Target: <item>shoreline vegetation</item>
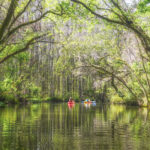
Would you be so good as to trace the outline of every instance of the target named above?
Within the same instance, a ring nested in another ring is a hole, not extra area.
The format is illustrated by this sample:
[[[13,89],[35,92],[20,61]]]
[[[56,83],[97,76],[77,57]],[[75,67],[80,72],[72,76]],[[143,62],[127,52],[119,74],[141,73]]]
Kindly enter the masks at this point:
[[[67,103],[69,99],[70,98],[63,99],[56,97],[52,97],[50,98],[44,98],[46,99],[36,98],[25,99],[17,100],[16,99],[14,100],[12,99],[8,101],[5,101],[0,98],[0,107],[8,105],[13,105],[20,104],[25,105],[23,104],[28,104],[43,103]],[[147,107],[149,108],[149,105],[145,106],[147,105],[141,105],[136,101],[125,101],[121,99],[117,99],[119,100],[110,101],[110,100],[106,102],[103,102],[99,100],[96,100],[97,103],[106,104],[122,105],[129,106]],[[85,99],[83,99],[81,100],[81,99],[74,99],[75,102],[80,103],[82,103],[80,102]]]

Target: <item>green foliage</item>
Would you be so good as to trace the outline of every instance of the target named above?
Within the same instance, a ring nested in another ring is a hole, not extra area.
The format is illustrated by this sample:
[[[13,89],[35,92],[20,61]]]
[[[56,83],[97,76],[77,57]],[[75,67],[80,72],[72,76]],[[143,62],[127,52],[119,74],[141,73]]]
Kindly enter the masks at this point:
[[[118,103],[116,104],[121,103],[122,104],[126,102],[122,99],[122,98],[117,95],[114,95],[114,93],[110,100],[112,104],[113,103]]]
[[[90,14],[88,10],[87,10],[81,6],[76,4],[77,3],[72,3],[71,1],[65,0],[67,1],[62,1],[61,4],[60,4],[64,11],[66,16],[70,18],[71,17],[73,19],[78,19],[79,16],[81,20],[82,17],[83,18],[87,18],[87,16],[94,16]],[[92,2],[91,0],[89,4],[88,2],[88,6],[92,7],[93,10],[94,8],[94,4],[97,2],[94,0]]]
[[[33,83],[25,82],[23,78],[18,78],[18,80],[14,80],[11,78],[7,78],[9,77],[5,78],[5,80],[0,82],[0,101],[4,101],[6,103],[13,103],[27,101],[29,99],[36,99],[38,100],[41,94],[40,88],[34,85]]]
[[[107,93],[112,102],[120,103],[138,101],[138,99],[145,99],[147,94],[149,100],[149,92],[150,88],[148,84],[148,78],[150,78],[150,64],[148,59],[141,60],[141,55],[146,56],[145,52],[139,55],[136,51],[132,50],[137,60],[129,62],[128,61],[129,56],[126,57],[122,55],[127,48],[131,49],[133,45],[129,41],[128,46],[124,44],[124,39],[128,37],[124,34],[131,34],[119,24],[112,25],[112,22],[107,20],[121,21],[121,24],[133,30],[134,32],[139,31],[137,35],[142,34],[142,32],[147,31],[143,35],[149,31],[149,23],[145,16],[149,18],[150,6],[150,1],[146,0],[140,1],[136,10],[131,14],[132,11],[123,9],[120,10],[117,6],[113,5],[112,1],[108,1],[90,0],[81,0],[91,10],[98,13],[103,16],[103,18],[93,15],[91,12],[81,5],[70,1],[70,0],[57,1],[53,0],[44,0],[41,2],[42,12],[50,9],[53,13],[45,16],[42,24],[50,23],[50,19],[53,23],[53,32],[59,37],[60,43],[58,47],[54,45],[56,50],[59,46],[59,53],[52,63],[52,74],[61,77],[72,75],[77,76],[81,76],[84,80],[86,87],[84,90],[83,96],[93,99],[96,91],[104,92],[99,87],[93,88],[92,83],[97,82],[97,78],[99,80],[102,88],[104,84],[110,85]],[[48,98],[48,95],[42,93],[42,89],[35,84],[35,81],[28,80],[33,69],[36,70],[36,68],[31,68],[26,70],[27,62],[31,56],[28,52],[20,53],[16,55],[12,55],[27,47],[34,48],[33,46],[26,46],[33,37],[36,37],[41,34],[40,30],[34,32],[34,23],[17,30],[9,37],[7,33],[10,29],[5,29],[5,33],[1,38],[5,37],[3,42],[0,46],[0,61],[8,57],[12,58],[3,65],[1,70],[2,76],[0,79],[0,96],[2,100],[7,102],[12,101],[22,101],[28,99],[32,99],[36,100],[44,98],[51,101],[58,102],[63,100],[67,101],[71,95],[75,100],[79,100],[79,89],[75,91],[63,90],[63,85],[59,85],[60,91],[58,92],[54,88],[55,97]],[[27,0],[21,2],[20,6],[14,10],[14,18],[23,9],[27,3]],[[32,6],[24,10],[29,14],[28,21],[30,22],[36,15],[31,10]],[[136,44],[135,49],[141,48],[141,45]],[[14,29],[19,21],[11,27]],[[6,16],[6,12],[2,12],[2,16]],[[139,24],[141,25],[136,28],[133,27]],[[89,75],[92,80],[91,82],[88,79]],[[42,47],[39,43],[39,46],[42,51]],[[75,86],[79,87],[79,82]],[[112,82],[114,82],[114,87],[112,86]],[[127,22],[131,20],[131,24]],[[55,37],[51,38],[55,41]],[[36,41],[32,41],[31,45]],[[142,42],[140,43],[150,43],[148,42]],[[43,68],[42,64],[39,68]],[[40,73],[41,77],[44,74]],[[145,30],[141,32],[142,28]],[[58,16],[54,15],[55,12]],[[108,19],[103,19],[105,17]],[[46,31],[41,32],[47,32],[47,28]],[[69,83],[64,83],[65,85]]]
[[[139,12],[143,13],[148,12],[150,12],[150,7],[149,3],[150,5],[150,0],[143,0],[138,4],[138,8]]]
[[[5,103],[0,101],[0,107],[6,106],[5,105]]]
[[[32,84],[29,84],[27,88],[28,88],[30,95],[31,98],[39,98],[40,96],[41,90],[39,86],[38,88],[35,84],[31,83]]]
[[[16,100],[16,96],[15,98],[16,94],[15,96],[16,91],[16,87],[14,87],[14,83],[13,82],[10,78],[6,78],[3,82],[1,80],[0,85],[0,101],[3,101],[7,103],[10,102],[15,102]]]
[[[75,102],[80,102],[81,100],[81,99],[78,95],[76,96],[75,94],[74,98]]]
[[[29,53],[27,52],[23,52],[25,53],[21,53],[15,56],[16,59],[21,63],[23,63],[29,60]]]

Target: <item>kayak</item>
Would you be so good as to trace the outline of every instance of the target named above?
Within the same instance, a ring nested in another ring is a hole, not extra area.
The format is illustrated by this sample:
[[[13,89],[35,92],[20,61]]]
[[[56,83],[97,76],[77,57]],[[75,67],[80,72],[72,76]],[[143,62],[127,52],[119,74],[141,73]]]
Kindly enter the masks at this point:
[[[84,101],[85,104],[91,104],[93,102],[89,101]]]
[[[68,101],[68,105],[69,109],[71,109],[75,106],[75,102],[73,101]]]
[[[96,101],[84,101],[85,104],[89,104],[96,103]]]
[[[68,101],[68,104],[75,104],[75,102],[73,101]]]

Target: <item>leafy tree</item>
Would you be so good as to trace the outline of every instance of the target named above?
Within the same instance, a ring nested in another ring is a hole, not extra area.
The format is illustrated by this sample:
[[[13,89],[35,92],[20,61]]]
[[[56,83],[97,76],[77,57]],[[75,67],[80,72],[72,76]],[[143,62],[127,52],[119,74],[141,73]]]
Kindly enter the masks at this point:
[[[48,9],[44,7],[40,1],[32,0],[27,0],[23,1],[19,0],[12,0],[10,1],[2,1],[0,5],[1,14],[0,31],[0,64],[1,64],[10,58],[18,54],[27,50],[33,45],[36,43],[34,42],[40,42],[43,38],[43,37],[51,35],[51,33],[46,31],[41,32],[40,29],[36,29],[37,22],[40,27],[39,21],[40,21],[50,14],[61,16],[63,13],[60,6],[60,9],[59,6],[55,7],[56,5],[53,6],[56,8],[52,8]]]
[[[123,0],[121,1],[113,0],[109,0],[93,1],[85,1],[71,0],[71,1],[83,6],[83,7],[96,17],[105,21],[109,23],[114,24],[125,27],[135,33],[140,40],[141,43],[144,49],[148,56],[149,56],[150,48],[150,38],[146,31],[140,26],[140,22],[137,22],[136,16],[137,18],[138,16],[134,11],[136,10],[129,8],[128,4]]]

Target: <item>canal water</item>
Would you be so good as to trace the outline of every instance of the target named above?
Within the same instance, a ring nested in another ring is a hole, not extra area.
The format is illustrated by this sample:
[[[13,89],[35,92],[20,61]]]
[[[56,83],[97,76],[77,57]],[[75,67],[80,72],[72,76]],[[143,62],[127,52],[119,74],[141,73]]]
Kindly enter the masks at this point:
[[[0,150],[150,150],[150,119],[149,110],[145,108],[132,107],[128,107],[119,105],[99,105],[101,104],[93,105],[88,105],[78,103],[72,106],[68,106],[67,103],[52,104],[50,103],[44,103],[42,104],[32,104],[24,106],[12,106],[0,107]]]

